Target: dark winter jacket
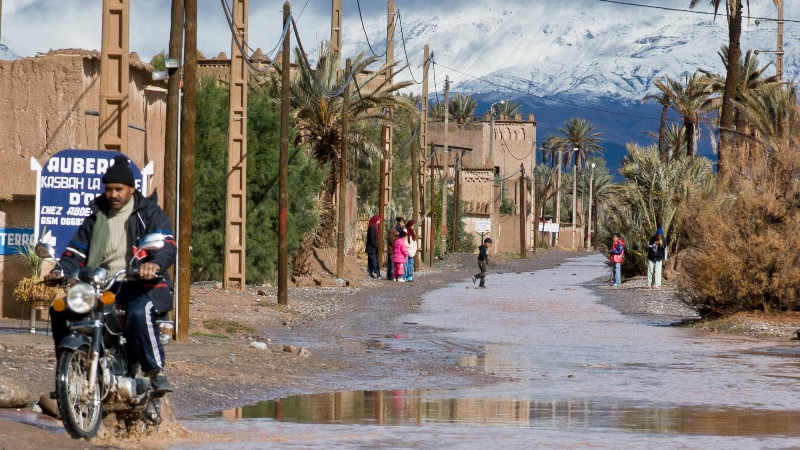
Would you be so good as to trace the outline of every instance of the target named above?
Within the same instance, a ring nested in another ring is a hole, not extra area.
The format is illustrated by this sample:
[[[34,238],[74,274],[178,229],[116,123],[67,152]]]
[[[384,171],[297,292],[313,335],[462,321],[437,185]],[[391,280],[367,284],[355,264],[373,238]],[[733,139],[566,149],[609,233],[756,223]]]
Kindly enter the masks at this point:
[[[402,228],[395,226],[390,229],[387,235],[387,253],[392,256],[394,252],[394,245],[395,241],[399,238],[399,232]]]
[[[648,252],[647,256],[648,260],[655,261],[663,261],[666,256],[666,250],[665,245],[666,241],[663,235],[661,239],[661,244],[655,244],[658,240],[658,236],[654,234],[650,239],[648,243]]]
[[[479,250],[478,261],[488,263],[488,247],[484,244],[483,244],[479,246]]]
[[[376,254],[378,251],[378,228],[380,216],[376,215],[373,215],[369,222],[366,241],[365,250],[366,254]]]
[[[159,266],[159,275],[163,277],[134,283],[143,289],[153,302],[154,308],[157,312],[163,313],[171,310],[173,306],[172,284],[167,269],[175,263],[177,249],[171,225],[164,211],[158,206],[155,195],[146,198],[138,190],[133,193],[134,208],[127,223],[133,245],[133,255],[137,252],[140,239],[150,233],[162,233],[167,237],[164,247],[156,251],[143,251],[132,264],[135,270],[143,263],[152,262]],[[89,205],[93,212],[84,221],[65,249],[55,270],[62,269],[67,275],[85,266],[90,251],[89,247],[92,239],[92,232],[96,219],[96,214],[101,211],[107,211],[110,207],[105,195],[96,197]]]

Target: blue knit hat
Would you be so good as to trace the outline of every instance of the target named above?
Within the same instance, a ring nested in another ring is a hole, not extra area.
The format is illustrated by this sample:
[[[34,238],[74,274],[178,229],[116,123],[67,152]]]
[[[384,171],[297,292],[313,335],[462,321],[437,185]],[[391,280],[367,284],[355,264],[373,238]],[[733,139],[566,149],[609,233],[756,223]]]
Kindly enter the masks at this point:
[[[659,227],[658,229],[657,227],[656,234],[660,234],[663,235],[663,229]]]

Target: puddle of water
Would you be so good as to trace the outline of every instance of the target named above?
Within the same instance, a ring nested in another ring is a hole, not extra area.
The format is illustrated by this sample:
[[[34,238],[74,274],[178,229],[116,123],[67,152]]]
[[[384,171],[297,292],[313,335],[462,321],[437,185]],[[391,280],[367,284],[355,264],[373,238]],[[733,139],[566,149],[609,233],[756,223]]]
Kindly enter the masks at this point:
[[[256,404],[204,416],[201,418],[223,418],[227,420],[268,419],[283,422],[314,424],[417,426],[436,424],[454,424],[462,426],[544,428],[611,428],[628,431],[662,434],[682,434],[728,436],[777,436],[800,437],[800,411],[779,411],[691,406],[643,406],[594,400],[582,400],[548,401],[477,397],[469,398],[442,398],[442,392],[422,390],[394,390],[389,391],[354,391],[293,396],[273,401],[263,401]]]

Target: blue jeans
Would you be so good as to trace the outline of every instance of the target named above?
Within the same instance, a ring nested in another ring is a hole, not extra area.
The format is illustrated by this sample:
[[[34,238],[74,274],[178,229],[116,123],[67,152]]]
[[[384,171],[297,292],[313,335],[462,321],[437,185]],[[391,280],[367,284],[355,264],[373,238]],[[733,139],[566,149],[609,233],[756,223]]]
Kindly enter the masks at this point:
[[[368,253],[368,274],[370,277],[374,276],[380,279],[380,272],[379,265],[376,253]]]
[[[614,280],[613,285],[619,285],[621,282],[621,263],[614,263]]]
[[[407,259],[404,270],[404,277],[407,281],[411,281],[413,279],[414,265],[414,257],[408,256]]]
[[[393,254],[388,254],[387,256],[387,260],[386,269],[387,275],[386,279],[389,280],[393,280],[394,278],[394,269]]]

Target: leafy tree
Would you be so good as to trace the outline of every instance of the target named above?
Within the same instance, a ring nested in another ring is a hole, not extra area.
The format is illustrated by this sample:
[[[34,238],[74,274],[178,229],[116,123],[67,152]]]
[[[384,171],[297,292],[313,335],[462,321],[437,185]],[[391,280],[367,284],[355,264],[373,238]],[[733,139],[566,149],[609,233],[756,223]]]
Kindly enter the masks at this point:
[[[691,75],[686,75],[683,84],[666,76],[664,80],[657,79],[653,82],[658,88],[664,92],[668,92],[671,107],[680,115],[683,120],[685,131],[686,145],[687,155],[692,157],[695,153],[695,137],[697,128],[699,124],[699,113],[704,109],[710,93],[705,79],[701,74],[697,72]]]
[[[548,141],[552,152],[562,152],[563,163],[567,166],[571,159],[572,163],[581,167],[585,166],[585,161],[594,154],[603,152],[603,148],[600,144],[602,133],[595,131],[595,126],[586,120],[578,117],[567,120],[563,128],[558,128],[563,136],[556,135],[549,138]],[[572,148],[578,148],[578,152],[573,152]]]
[[[643,102],[650,100],[656,101],[658,103],[662,106],[662,110],[659,123],[658,144],[659,153],[663,158],[667,158],[666,143],[667,114],[670,104],[670,93],[667,85],[663,84],[656,84],[656,86],[659,90],[659,92],[655,94],[649,94],[644,97],[642,101]]]
[[[521,112],[521,107],[518,103],[511,101],[513,102],[505,102],[501,104],[497,104],[494,109],[496,114],[505,116],[509,118],[512,118]]]
[[[194,198],[192,276],[193,280],[217,280],[222,279],[225,221],[228,109],[228,92],[210,79],[203,81],[198,92]],[[248,120],[247,245],[246,278],[251,284],[274,280],[277,271],[278,205],[278,161],[280,142],[280,113],[266,90],[251,92],[248,98]],[[314,161],[307,158],[299,148],[291,148],[289,164],[289,214],[287,228],[290,254],[298,248],[305,235],[311,232],[318,224],[315,196],[322,184],[325,170]]]
[[[459,124],[465,124],[472,121],[472,117],[477,106],[477,101],[469,95],[457,94],[449,99],[449,109],[450,115],[455,122]]]

